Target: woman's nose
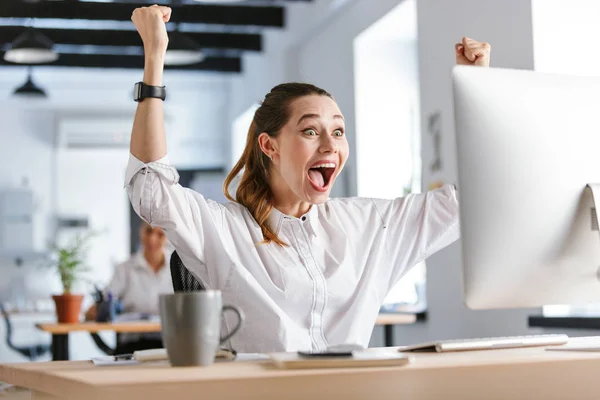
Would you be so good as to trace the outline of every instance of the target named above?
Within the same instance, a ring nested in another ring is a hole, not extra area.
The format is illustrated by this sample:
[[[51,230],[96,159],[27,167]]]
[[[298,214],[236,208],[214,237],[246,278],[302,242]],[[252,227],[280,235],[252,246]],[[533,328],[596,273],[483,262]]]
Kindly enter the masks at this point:
[[[338,149],[334,139],[332,137],[325,136],[322,140],[320,148],[321,153],[337,153]]]

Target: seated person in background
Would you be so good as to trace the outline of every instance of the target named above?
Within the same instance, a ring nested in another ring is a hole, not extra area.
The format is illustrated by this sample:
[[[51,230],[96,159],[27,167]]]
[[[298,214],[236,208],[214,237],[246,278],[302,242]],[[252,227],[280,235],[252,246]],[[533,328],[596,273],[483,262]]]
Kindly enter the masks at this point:
[[[106,289],[106,293],[112,293],[113,298],[118,298],[123,302],[123,313],[140,313],[152,315],[158,315],[158,299],[160,294],[173,292],[170,270],[168,266],[169,255],[166,250],[166,244],[167,240],[165,234],[161,228],[155,228],[144,222],[139,230],[141,249],[126,261],[116,267],[113,277]],[[117,347],[117,353],[128,353],[138,350],[163,347],[159,333],[148,333],[142,334],[128,333],[119,335]],[[96,320],[96,308],[94,304],[86,313],[86,320]]]

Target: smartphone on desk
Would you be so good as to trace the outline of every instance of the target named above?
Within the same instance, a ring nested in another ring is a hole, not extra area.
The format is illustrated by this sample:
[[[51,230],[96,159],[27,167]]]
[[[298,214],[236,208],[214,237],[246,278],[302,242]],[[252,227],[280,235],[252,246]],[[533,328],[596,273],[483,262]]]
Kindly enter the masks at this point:
[[[353,357],[353,351],[338,351],[326,350],[324,351],[298,351],[297,354],[301,357],[309,358],[313,358],[342,357]]]

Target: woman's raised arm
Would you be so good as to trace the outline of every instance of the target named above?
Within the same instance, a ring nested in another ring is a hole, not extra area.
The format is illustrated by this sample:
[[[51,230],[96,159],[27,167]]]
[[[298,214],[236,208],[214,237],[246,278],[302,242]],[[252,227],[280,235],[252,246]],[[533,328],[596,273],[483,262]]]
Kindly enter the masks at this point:
[[[146,85],[155,86],[163,86],[163,75],[165,55],[168,44],[168,37],[165,24],[170,20],[171,9],[167,7],[154,5],[149,7],[143,7],[135,9],[131,18],[142,39],[144,47],[145,61],[143,81]],[[139,102],[135,116],[130,145],[130,152],[141,161],[146,163],[160,159],[167,154],[164,123],[163,100],[156,98],[146,98]]]

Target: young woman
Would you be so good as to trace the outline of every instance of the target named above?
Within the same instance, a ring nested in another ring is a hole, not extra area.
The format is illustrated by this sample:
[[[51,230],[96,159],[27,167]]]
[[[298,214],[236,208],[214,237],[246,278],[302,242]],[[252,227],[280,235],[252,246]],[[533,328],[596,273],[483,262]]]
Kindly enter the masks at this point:
[[[222,290],[225,303],[240,307],[247,316],[241,331],[231,339],[232,348],[245,352],[323,350],[332,345],[352,343],[367,346],[381,303],[391,287],[413,266],[459,238],[457,200],[452,185],[434,191],[390,200],[363,198],[328,199],[329,194],[349,155],[343,115],[330,93],[311,85],[291,83],[277,86],[267,94],[250,127],[244,153],[225,181],[225,190],[232,202],[222,205],[178,184],[178,174],[167,158],[162,100],[148,97],[139,103],[133,127],[126,185],[134,209],[147,223],[163,228],[186,266],[207,288]],[[165,25],[171,13],[169,7],[152,6],[135,9],[132,19],[144,43],[145,55],[144,84],[152,86],[162,86],[164,57],[168,42]],[[488,66],[490,45],[465,38],[456,47],[457,63]],[[234,199],[229,194],[229,185],[241,173]],[[236,322],[225,317],[224,330]]]

